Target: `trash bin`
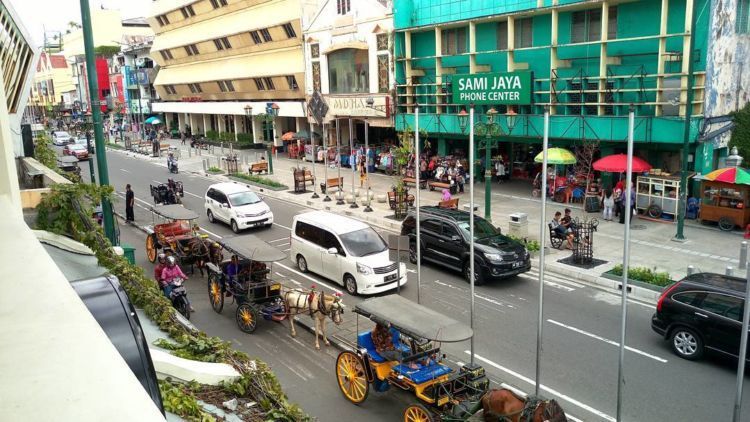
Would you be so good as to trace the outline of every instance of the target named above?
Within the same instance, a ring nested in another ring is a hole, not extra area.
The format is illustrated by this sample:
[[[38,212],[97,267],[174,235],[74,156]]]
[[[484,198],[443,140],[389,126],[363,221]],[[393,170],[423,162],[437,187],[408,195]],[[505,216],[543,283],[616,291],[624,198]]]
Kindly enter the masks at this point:
[[[122,248],[124,253],[124,257],[128,260],[128,262],[134,265],[135,265],[135,248],[127,244],[122,244],[121,247]]]
[[[524,238],[528,237],[528,224],[527,213],[513,213],[508,216],[510,217],[508,234],[515,237],[520,238]]]

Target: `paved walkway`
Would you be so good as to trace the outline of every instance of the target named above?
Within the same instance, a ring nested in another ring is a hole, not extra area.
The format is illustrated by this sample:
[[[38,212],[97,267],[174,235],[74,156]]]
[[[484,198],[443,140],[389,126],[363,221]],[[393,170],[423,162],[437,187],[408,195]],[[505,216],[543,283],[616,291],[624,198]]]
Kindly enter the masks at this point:
[[[692,265],[699,271],[724,272],[728,265],[734,267],[735,274],[743,275],[738,269],[740,244],[743,240],[741,232],[723,232],[714,227],[701,225],[698,221],[688,220],[685,229],[686,242],[671,241],[676,231],[676,223],[658,222],[637,218],[631,224],[631,266],[641,266],[669,272],[673,279],[685,276],[688,265]],[[599,214],[584,213],[581,204],[569,204],[575,217],[599,218],[598,230],[594,235],[595,257],[607,262],[592,269],[587,270],[556,262],[570,255],[569,251],[549,248],[545,262],[548,268],[567,275],[593,281],[616,264],[622,263],[624,226],[616,222],[604,222]],[[336,201],[324,202],[324,195],[312,200],[312,191],[302,194],[293,194],[292,168],[305,167],[312,170],[312,163],[284,158],[286,154],[279,154],[273,161],[275,172],[269,178],[289,186],[289,191],[266,193],[301,204],[354,216],[381,227],[394,230],[400,229],[400,222],[387,217],[394,215],[386,203],[372,202],[373,212],[365,213],[363,205],[353,210],[347,205],[336,205]],[[509,213],[522,212],[528,214],[528,239],[540,239],[540,199],[531,197],[531,185],[523,180],[492,184],[492,222],[506,233],[509,229]],[[170,140],[179,150],[181,171],[204,173],[204,160],[208,160],[208,166],[221,166],[221,149],[217,147],[210,153],[204,150],[199,155],[178,140]],[[377,196],[391,189],[396,178],[380,173],[370,174],[371,191]],[[235,150],[243,169],[248,169],[247,164],[259,159],[263,152],[256,150]],[[438,204],[441,195],[439,191],[420,190],[420,203],[424,205]],[[484,215],[484,183],[476,183],[474,195],[479,214]],[[348,168],[341,168],[341,175],[344,179],[344,192],[350,194],[352,186],[352,171]],[[563,211],[566,205],[548,201],[546,221],[550,221],[555,211]],[[314,166],[318,182],[324,179],[325,172],[324,164],[318,163]],[[469,202],[469,185],[464,194],[456,194],[462,208]],[[328,168],[328,178],[335,177],[338,169]],[[359,192],[359,177],[355,176],[355,190]],[[143,157],[149,160],[166,160],[153,158]],[[548,229],[544,223],[545,237]],[[224,147],[224,155],[230,150]]]

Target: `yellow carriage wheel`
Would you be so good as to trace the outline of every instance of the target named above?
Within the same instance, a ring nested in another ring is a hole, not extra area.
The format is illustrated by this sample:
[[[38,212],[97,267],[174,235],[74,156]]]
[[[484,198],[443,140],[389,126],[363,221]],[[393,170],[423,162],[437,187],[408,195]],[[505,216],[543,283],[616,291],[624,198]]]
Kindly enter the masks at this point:
[[[360,404],[366,399],[369,392],[369,383],[368,383],[363,360],[359,356],[352,352],[348,351],[342,351],[337,358],[336,367],[338,384],[343,395],[350,401],[356,404]]]
[[[216,273],[211,273],[208,278],[208,293],[210,302],[212,307],[215,312],[219,313],[223,310],[224,300],[224,293],[222,289],[219,277]]]
[[[420,404],[413,404],[405,409],[403,416],[403,422],[433,422],[433,417],[432,419],[431,413],[426,407]]]
[[[252,305],[248,303],[242,303],[237,307],[236,316],[236,321],[240,329],[244,332],[250,334],[256,330],[259,316],[257,309]]]
[[[155,234],[151,234],[147,236],[146,243],[146,251],[148,260],[152,263],[156,262],[157,254],[157,243]]]

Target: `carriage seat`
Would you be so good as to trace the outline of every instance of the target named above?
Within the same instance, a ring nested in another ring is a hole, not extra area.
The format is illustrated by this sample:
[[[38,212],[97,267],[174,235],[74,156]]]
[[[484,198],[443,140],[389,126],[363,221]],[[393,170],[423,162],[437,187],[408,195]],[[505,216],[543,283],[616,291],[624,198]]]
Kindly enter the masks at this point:
[[[375,346],[372,341],[371,331],[365,331],[358,334],[358,346],[366,349],[371,360],[378,363],[382,363],[386,361],[386,359],[379,355],[376,350]],[[410,353],[410,347],[400,342],[400,336],[398,331],[392,328],[390,330],[393,336],[392,340],[395,348],[405,354]]]
[[[417,384],[422,384],[444,375],[451,373],[452,369],[449,367],[433,361],[431,364],[426,366],[420,363],[416,363],[418,367],[417,369],[409,368],[409,364],[400,364],[393,367],[393,370],[397,373],[403,376]]]
[[[177,236],[189,234],[191,230],[190,225],[185,223],[181,221],[174,221],[174,222],[162,224],[156,226],[156,231],[160,233],[165,236]]]

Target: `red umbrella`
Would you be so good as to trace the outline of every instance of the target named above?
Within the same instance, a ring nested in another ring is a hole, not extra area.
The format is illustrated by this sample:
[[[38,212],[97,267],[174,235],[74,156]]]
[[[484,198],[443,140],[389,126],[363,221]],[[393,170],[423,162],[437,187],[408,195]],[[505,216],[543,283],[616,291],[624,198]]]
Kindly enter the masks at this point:
[[[598,160],[593,163],[593,168],[598,171],[619,173],[627,171],[627,154],[616,154],[604,157]],[[648,171],[653,167],[649,163],[637,157],[633,156],[632,159],[632,171],[635,173],[640,173]]]

